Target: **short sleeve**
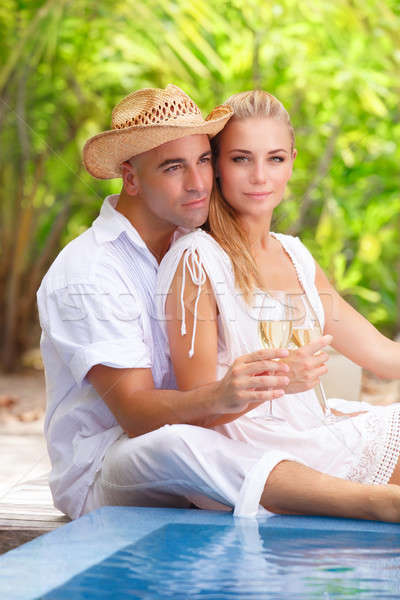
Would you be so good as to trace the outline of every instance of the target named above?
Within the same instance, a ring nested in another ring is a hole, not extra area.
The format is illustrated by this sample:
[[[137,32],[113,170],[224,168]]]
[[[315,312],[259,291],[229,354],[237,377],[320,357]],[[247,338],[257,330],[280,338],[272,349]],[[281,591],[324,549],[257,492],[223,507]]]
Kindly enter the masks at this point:
[[[104,287],[93,284],[71,284],[53,291],[46,296],[45,308],[42,307],[40,318],[42,326],[45,330],[62,362],[68,366],[77,384],[81,385],[88,371],[97,363],[116,368],[151,368],[152,362],[151,350],[145,341],[141,303],[137,297],[118,286],[113,287],[109,282]]]

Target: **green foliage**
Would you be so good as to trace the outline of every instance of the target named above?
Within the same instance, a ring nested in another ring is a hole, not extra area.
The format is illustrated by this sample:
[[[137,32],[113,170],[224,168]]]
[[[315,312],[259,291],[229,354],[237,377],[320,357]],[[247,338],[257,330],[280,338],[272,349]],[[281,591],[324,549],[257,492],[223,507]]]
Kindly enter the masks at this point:
[[[392,335],[400,328],[397,315],[399,256],[399,138],[400,0],[300,0],[278,0],[272,4],[258,0],[209,1],[149,0],[139,3],[128,0],[74,0],[3,0],[0,7],[1,64],[0,71],[0,142],[3,150],[0,161],[1,194],[0,199],[0,327],[6,331],[3,354],[11,366],[25,346],[33,342],[26,337],[34,318],[34,291],[57,250],[91,223],[105,194],[118,191],[118,182],[97,182],[82,169],[80,153],[86,138],[109,127],[112,106],[131,90],[146,86],[164,86],[170,82],[180,85],[206,112],[235,92],[259,86],[274,93],[287,106],[297,133],[298,154],[289,192],[276,217],[279,230],[300,235],[341,292],[377,326]]]

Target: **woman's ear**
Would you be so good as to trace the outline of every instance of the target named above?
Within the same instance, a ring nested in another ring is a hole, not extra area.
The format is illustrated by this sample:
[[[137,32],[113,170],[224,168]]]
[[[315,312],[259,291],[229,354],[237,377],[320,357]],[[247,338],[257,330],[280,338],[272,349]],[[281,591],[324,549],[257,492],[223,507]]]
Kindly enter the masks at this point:
[[[130,195],[134,196],[138,194],[139,190],[139,181],[136,167],[132,165],[129,161],[122,162],[121,168],[124,190]]]
[[[294,161],[297,155],[297,149],[293,149],[292,157],[293,161]]]

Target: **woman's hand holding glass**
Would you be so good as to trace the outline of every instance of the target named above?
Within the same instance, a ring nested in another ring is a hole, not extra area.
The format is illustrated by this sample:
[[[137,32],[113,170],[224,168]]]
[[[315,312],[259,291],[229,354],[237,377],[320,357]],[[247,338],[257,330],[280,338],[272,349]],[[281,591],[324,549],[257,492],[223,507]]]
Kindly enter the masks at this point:
[[[319,322],[306,295],[302,293],[300,294],[292,294],[290,299],[291,313],[293,317],[292,343],[296,348],[303,349],[315,342],[320,341],[322,334]],[[328,405],[327,400],[323,386],[318,376],[313,385],[311,370],[309,374],[310,380],[310,389],[315,387],[318,400],[320,404],[324,416],[327,420],[334,418]],[[315,351],[314,358],[321,358],[321,349]],[[331,336],[327,336],[329,339],[328,343],[333,340]],[[308,364],[311,365],[311,358]],[[320,376],[325,373],[321,372]]]
[[[294,350],[291,350],[289,357],[283,361],[290,367],[289,376],[291,381],[286,389],[286,393],[291,394],[302,392],[312,389],[319,384],[321,376],[327,373],[327,368],[326,363],[330,356],[322,350],[326,347],[329,346],[332,340],[332,336],[326,335],[324,336],[319,336],[311,342]]]
[[[326,362],[330,356],[321,350],[332,342],[331,335],[322,336],[320,330],[314,326],[306,328],[305,314],[304,310],[306,301],[304,295],[292,294],[280,291],[264,294],[259,315],[259,335],[262,346],[266,348],[290,348],[291,352],[288,358],[284,360],[290,369],[289,374],[290,382],[286,389],[286,393],[297,393],[317,388],[319,393],[318,398],[325,416],[329,411],[320,379],[327,371]],[[270,402],[267,418],[271,420],[281,420],[272,413],[272,402]]]

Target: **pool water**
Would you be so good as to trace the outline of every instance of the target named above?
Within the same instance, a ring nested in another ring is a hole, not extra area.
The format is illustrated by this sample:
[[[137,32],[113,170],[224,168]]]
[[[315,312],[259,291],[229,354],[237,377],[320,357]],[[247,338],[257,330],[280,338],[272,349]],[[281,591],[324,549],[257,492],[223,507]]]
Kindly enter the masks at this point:
[[[40,597],[44,600],[139,599],[210,599],[271,600],[276,599],[321,600],[350,598],[363,599],[398,599],[400,595],[400,527],[381,525],[373,530],[362,522],[353,522],[353,528],[346,528],[346,522],[338,519],[297,519],[296,524],[288,517],[279,517],[275,527],[274,519],[260,520],[236,519],[226,520],[226,514],[223,519],[212,522],[168,522],[132,543],[125,546],[78,574],[62,585]],[[285,518],[290,525],[285,527]]]

